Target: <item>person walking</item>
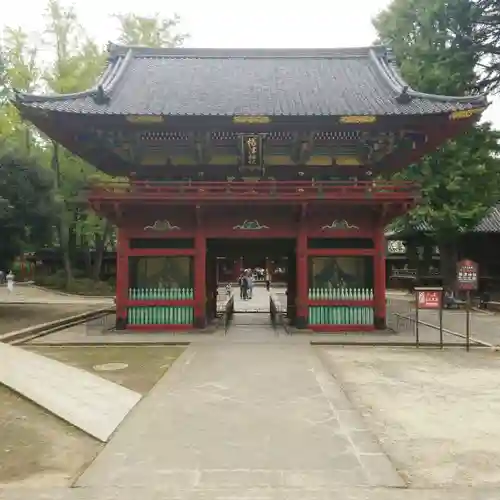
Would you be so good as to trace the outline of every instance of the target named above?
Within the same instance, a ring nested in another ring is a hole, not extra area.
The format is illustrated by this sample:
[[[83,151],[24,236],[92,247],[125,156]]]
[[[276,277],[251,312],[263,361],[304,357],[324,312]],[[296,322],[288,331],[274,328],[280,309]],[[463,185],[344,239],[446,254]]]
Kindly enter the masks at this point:
[[[245,277],[243,273],[239,276],[238,281],[240,289],[240,299],[245,300],[246,296],[245,289],[246,286]]]
[[[249,270],[246,278],[247,282],[247,297],[248,299],[252,299],[253,295],[253,289],[254,283],[252,274],[251,270]]]
[[[266,286],[266,290],[269,292],[270,291],[271,275],[269,272],[269,271],[266,270],[265,279]]]
[[[9,293],[13,293],[14,289],[14,274],[9,269],[9,272],[6,277],[7,281],[7,288],[9,292]]]

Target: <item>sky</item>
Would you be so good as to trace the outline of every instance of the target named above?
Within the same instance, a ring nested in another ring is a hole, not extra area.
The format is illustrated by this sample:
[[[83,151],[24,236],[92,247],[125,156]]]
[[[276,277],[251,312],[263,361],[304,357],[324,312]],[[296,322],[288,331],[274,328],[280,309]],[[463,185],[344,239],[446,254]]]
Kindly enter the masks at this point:
[[[322,48],[367,46],[374,42],[376,35],[371,22],[374,17],[389,4],[391,0],[307,0],[303,2],[292,2],[284,0],[253,0],[249,2],[222,0],[125,0],[80,0],[73,1],[61,0],[64,5],[74,5],[80,20],[91,36],[103,43],[116,40],[117,24],[112,15],[131,12],[141,15],[159,15],[167,17],[177,14],[181,17],[180,31],[191,34],[185,45],[191,47],[232,48]],[[30,31],[39,31],[43,28],[45,0],[23,0],[9,5],[9,9],[2,9],[0,26],[20,26]],[[485,119],[492,121],[500,130],[500,98],[496,98],[485,114]]]

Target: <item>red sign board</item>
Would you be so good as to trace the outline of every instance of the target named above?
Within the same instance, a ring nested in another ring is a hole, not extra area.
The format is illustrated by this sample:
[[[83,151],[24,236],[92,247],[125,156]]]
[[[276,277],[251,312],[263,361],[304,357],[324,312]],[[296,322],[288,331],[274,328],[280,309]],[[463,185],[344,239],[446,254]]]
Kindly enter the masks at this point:
[[[417,305],[419,309],[440,309],[441,307],[442,291],[430,290],[421,290],[417,292]]]
[[[478,264],[468,259],[458,262],[457,267],[457,284],[459,290],[477,290],[478,286],[478,275],[479,277]]]

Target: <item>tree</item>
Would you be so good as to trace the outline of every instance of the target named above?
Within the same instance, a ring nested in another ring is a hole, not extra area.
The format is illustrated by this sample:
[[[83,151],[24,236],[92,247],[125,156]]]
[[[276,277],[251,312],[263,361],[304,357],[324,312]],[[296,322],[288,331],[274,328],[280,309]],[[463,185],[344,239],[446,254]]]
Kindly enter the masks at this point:
[[[9,27],[4,32],[4,46],[0,48],[0,147],[7,144],[17,152],[15,157],[31,157],[31,163],[46,169],[54,184],[54,195],[58,214],[56,218],[57,237],[63,258],[67,288],[71,288],[74,272],[75,256],[83,250],[87,264],[86,271],[88,276],[99,278],[103,254],[109,240],[114,238],[112,226],[82,205],[75,202],[83,188],[88,187],[90,179],[107,179],[106,175],[51,141],[28,123],[22,121],[8,98],[12,97],[14,89],[25,92],[40,92],[71,93],[86,90],[93,87],[105,66],[106,53],[88,35],[79,22],[74,8],[65,8],[60,0],[47,0],[45,31],[37,37],[28,36],[22,29]],[[179,22],[177,15],[170,19],[142,17],[132,14],[118,16],[121,28],[120,40],[125,43],[153,46],[175,46],[181,44],[185,36],[175,32]],[[7,216],[10,209],[8,199],[0,200],[0,217]],[[38,56],[42,48],[47,56],[44,61]],[[91,249],[94,259],[90,258]]]
[[[474,25],[473,41],[476,49],[481,55],[480,67],[481,71],[479,83],[479,87],[485,90],[500,90],[500,6],[498,0],[477,0],[475,3],[478,11],[478,15]]]
[[[39,47],[36,40],[19,27],[5,27],[4,34],[3,58],[5,65],[6,87],[6,95],[12,98],[13,90],[31,93],[36,90],[41,74],[38,62]],[[4,117],[9,129],[4,134],[4,139],[8,139],[13,147],[27,155],[31,154],[33,126],[21,121],[17,112],[12,104],[7,99],[4,103]]]
[[[0,269],[8,269],[11,265],[13,259],[21,253],[26,244],[44,244],[50,236],[54,219],[53,180],[49,171],[34,160],[12,151],[8,150],[0,152],[0,233],[2,237],[2,243],[0,247]]]
[[[53,64],[43,73],[43,79],[50,90],[59,93],[70,93],[86,90],[94,85],[104,66],[105,56],[103,52],[87,35],[79,23],[74,8],[63,8],[58,0],[49,0],[47,10],[47,24],[45,32],[45,44],[54,55]],[[72,263],[79,247],[88,253],[95,240],[95,235],[109,232],[107,221],[102,220],[89,211],[72,203],[83,188],[87,187],[87,179],[100,174],[96,169],[64,149],[52,143],[52,167],[56,173],[55,180],[61,212],[58,234],[66,276],[66,286],[70,289],[73,278],[73,268]],[[87,269],[88,274],[98,277],[101,262],[99,259],[98,270]],[[93,222],[92,226],[88,224],[90,218]]]
[[[411,229],[412,223],[425,221],[434,228],[441,252],[442,277],[447,285],[454,281],[456,257],[456,242],[458,235],[474,226],[500,197],[500,163],[496,154],[498,150],[498,134],[492,131],[488,125],[477,126],[464,135],[448,142],[435,153],[426,157],[417,165],[411,165],[400,176],[421,182],[423,199],[421,204],[403,220]],[[477,12],[476,7],[471,0],[394,0],[387,10],[381,13],[374,22],[382,42],[390,46],[400,64],[403,76],[414,88],[426,92],[448,95],[461,95],[473,91],[477,85],[476,73],[481,54],[476,51],[471,41]]]
[[[120,24],[120,33],[119,42],[126,45],[154,47],[174,47],[182,45],[187,35],[183,34],[175,33],[180,21],[179,17],[175,15],[171,18],[163,18],[159,15],[151,17],[140,16],[132,13],[120,14],[115,16],[118,20]]]

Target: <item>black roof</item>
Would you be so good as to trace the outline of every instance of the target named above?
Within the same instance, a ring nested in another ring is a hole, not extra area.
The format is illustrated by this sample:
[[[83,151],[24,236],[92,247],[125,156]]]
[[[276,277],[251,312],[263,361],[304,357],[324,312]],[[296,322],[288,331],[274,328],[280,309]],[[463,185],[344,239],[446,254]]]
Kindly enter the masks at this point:
[[[500,203],[491,208],[484,218],[472,229],[465,232],[472,233],[500,233]],[[412,231],[419,233],[432,233],[434,230],[431,224],[430,224],[425,221],[412,225]],[[386,236],[394,238],[401,234],[406,233],[406,231],[401,232],[396,229],[388,229],[386,232]]]
[[[76,94],[48,96],[18,94],[16,104],[21,108],[37,108],[50,111],[85,114],[118,115],[232,116],[236,115],[297,116],[396,115],[417,115],[443,113],[485,107],[487,103],[485,96],[453,97],[419,93],[407,87],[398,74],[391,53],[383,47],[344,49],[195,49],[173,48],[159,49],[110,45],[108,66],[94,89]]]

